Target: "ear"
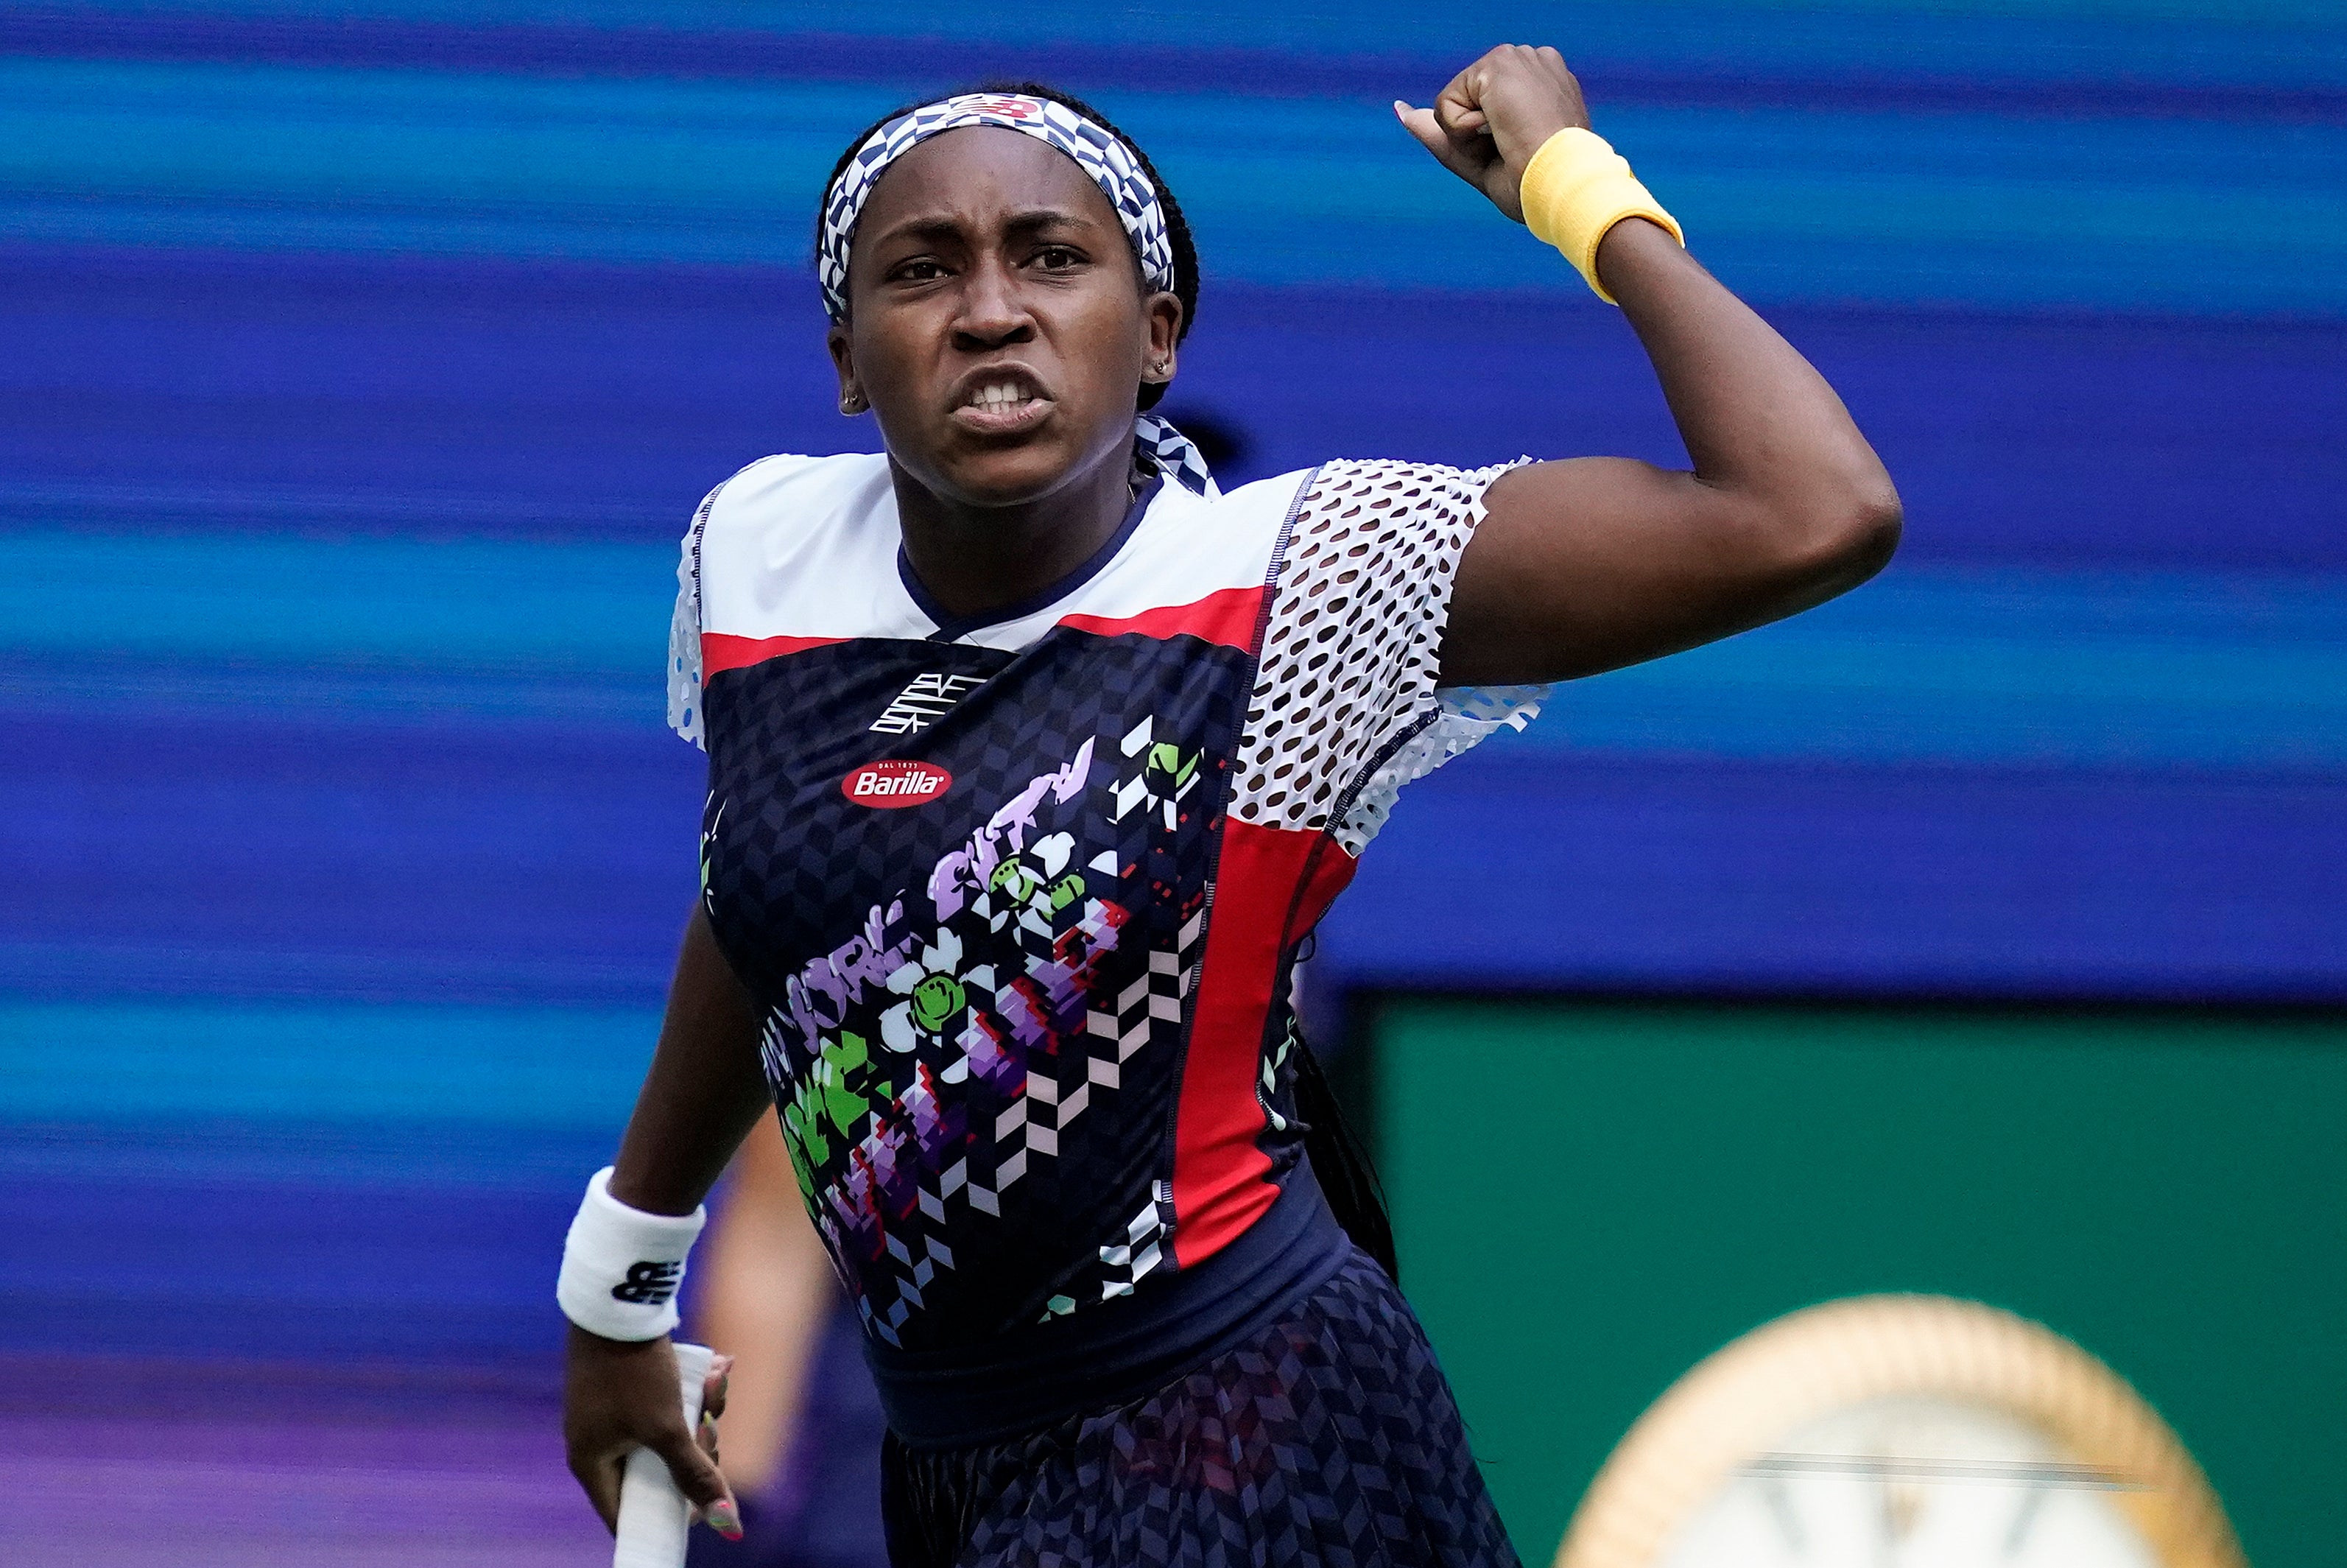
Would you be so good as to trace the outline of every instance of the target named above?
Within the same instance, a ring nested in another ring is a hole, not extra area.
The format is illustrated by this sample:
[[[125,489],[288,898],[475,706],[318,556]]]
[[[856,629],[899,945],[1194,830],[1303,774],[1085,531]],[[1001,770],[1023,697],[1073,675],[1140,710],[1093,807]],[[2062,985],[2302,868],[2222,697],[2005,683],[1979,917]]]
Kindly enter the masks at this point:
[[[1142,379],[1144,384],[1160,384],[1172,382],[1178,368],[1178,345],[1184,316],[1183,305],[1178,296],[1167,291],[1153,294],[1144,302],[1144,323],[1145,337]]]
[[[840,392],[840,409],[843,415],[859,414],[869,405],[855,370],[849,333],[845,323],[835,323],[828,330],[825,342],[838,377]]]

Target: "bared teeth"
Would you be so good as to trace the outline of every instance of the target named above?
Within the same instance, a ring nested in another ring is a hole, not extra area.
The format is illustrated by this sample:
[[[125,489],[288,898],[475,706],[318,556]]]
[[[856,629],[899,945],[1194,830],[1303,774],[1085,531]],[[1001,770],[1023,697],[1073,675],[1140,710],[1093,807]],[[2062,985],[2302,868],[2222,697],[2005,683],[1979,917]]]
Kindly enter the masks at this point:
[[[1031,400],[1030,395],[1013,384],[995,384],[979,387],[970,396],[969,405],[989,411],[1004,411],[1020,406]]]

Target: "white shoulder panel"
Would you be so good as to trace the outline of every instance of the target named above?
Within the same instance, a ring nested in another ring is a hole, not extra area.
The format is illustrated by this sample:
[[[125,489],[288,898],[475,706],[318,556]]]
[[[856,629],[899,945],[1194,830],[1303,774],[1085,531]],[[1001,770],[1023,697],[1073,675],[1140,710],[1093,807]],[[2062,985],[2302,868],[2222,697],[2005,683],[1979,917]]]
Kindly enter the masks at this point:
[[[894,573],[895,512],[885,457],[874,454],[823,457],[781,455],[754,461],[714,489],[702,500],[682,540],[670,641],[669,722],[679,734],[699,745],[705,743],[702,712],[702,635],[711,632],[756,638],[782,635],[843,636],[863,634],[849,625],[858,608],[900,621],[909,607]]]
[[[932,629],[911,605],[896,570],[898,528],[887,460],[878,454],[822,457],[776,457],[751,466],[720,489],[703,527],[701,555],[702,632],[756,639],[784,636],[825,638],[925,636]]]

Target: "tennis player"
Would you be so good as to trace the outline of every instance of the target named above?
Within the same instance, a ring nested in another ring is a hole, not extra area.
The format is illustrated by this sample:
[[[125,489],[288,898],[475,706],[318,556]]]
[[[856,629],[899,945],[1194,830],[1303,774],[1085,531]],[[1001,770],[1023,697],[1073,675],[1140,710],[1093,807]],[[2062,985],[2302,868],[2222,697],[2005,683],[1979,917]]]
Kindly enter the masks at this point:
[[[1401,128],[1621,307],[1652,358],[1694,468],[1589,457],[1479,469],[1348,459],[1223,492],[1181,434],[1153,415],[1198,308],[1198,265],[1179,207],[1142,151],[1084,104],[1037,87],[960,95],[893,114],[850,147],[824,196],[816,249],[844,414],[874,413],[885,452],[763,459],[712,492],[685,538],[671,716],[709,752],[702,876],[656,1055],[613,1168],[598,1174],[572,1229],[559,1295],[572,1321],[567,1432],[572,1468],[608,1523],[625,1452],[649,1445],[721,1532],[736,1518],[717,1467],[681,1421],[667,1332],[701,1201],[748,1127],[775,1109],[809,1210],[852,1299],[887,1417],[882,1511],[898,1564],[1514,1564],[1442,1375],[1395,1282],[1389,1238],[1291,1020],[1288,968],[1407,783],[1538,707],[1547,684],[1673,652],[1803,610],[1863,581],[1892,553],[1901,511],[1890,477],[1823,378],[1683,250],[1678,226],[1589,127],[1580,89],[1555,50],[1507,46],[1476,60]]]

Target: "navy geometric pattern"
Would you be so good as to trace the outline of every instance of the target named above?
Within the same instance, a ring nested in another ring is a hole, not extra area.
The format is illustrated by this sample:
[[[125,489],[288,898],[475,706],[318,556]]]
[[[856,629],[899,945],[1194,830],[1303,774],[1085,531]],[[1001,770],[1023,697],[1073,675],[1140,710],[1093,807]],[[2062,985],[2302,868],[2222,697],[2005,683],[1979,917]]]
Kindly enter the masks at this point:
[[[707,692],[712,781],[703,825],[704,903],[722,948],[764,1009],[764,1062],[809,1208],[846,1278],[867,1331],[907,1350],[974,1344],[1013,1327],[1129,1292],[1150,1269],[1172,1265],[1168,1186],[1186,1001],[1196,973],[1217,829],[1253,663],[1245,652],[1190,638],[1108,637],[1062,628],[1020,654],[950,643],[861,640],[801,651],[712,677]],[[846,799],[840,782],[859,769],[897,759],[952,775],[944,794],[919,806],[883,810]],[[909,734],[869,728],[911,681],[928,674],[976,678],[956,706]],[[1302,1134],[1284,1127],[1266,1135],[1284,1168]]]
[[[923,1451],[884,1439],[883,1503],[892,1563],[904,1568],[1518,1568],[1518,1561],[1476,1468],[1453,1398],[1414,1316],[1380,1268],[1358,1251],[1333,1277],[1253,1338],[1133,1405],[1071,1419],[1038,1433],[968,1449]]]

